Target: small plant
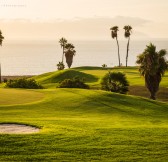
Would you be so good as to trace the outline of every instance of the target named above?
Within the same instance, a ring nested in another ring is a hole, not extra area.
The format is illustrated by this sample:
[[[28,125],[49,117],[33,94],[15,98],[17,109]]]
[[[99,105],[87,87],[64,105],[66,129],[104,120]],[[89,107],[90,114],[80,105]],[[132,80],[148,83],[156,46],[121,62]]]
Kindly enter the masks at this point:
[[[103,63],[102,68],[107,68],[107,66],[108,65],[104,64]]]
[[[20,78],[22,79],[11,80],[7,81],[6,86],[6,87],[13,88],[19,88],[34,89],[42,89],[43,87],[33,79],[32,79]]]
[[[61,82],[60,83],[58,87],[59,88],[79,88],[88,89],[89,87],[86,83],[85,85],[83,78],[82,80],[76,77],[72,79],[66,79]]]
[[[128,88],[129,84],[126,78],[125,74],[124,74],[120,72],[114,72],[112,73],[110,72],[106,74],[103,78],[101,83],[103,91],[104,90],[118,93],[125,94],[128,92]]]
[[[64,70],[65,66],[63,63],[64,62],[59,62],[57,65],[57,69],[60,70]]]

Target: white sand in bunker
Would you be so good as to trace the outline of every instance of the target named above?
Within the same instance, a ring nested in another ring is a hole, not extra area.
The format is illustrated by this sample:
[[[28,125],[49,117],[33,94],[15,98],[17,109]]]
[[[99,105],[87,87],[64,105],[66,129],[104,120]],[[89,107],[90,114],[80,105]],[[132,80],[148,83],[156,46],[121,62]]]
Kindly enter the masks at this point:
[[[19,124],[0,124],[0,133],[3,134],[27,134],[36,133],[40,131],[40,129],[32,126],[23,125]]]

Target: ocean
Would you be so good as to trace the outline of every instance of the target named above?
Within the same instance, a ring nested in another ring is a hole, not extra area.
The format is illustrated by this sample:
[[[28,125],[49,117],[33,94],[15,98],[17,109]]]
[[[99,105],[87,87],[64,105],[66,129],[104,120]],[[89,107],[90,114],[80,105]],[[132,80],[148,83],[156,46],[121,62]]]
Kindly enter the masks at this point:
[[[59,41],[4,41],[3,45],[0,49],[0,59],[2,71],[2,75],[6,75],[10,76],[15,75],[35,75],[57,70],[56,64],[61,61],[62,55],[62,50],[58,42]],[[102,66],[102,64],[106,64],[109,67],[113,67],[118,65],[117,45],[115,39],[110,41],[71,41],[74,45],[76,50],[76,54],[73,61],[72,67],[87,66]],[[146,45],[150,43],[148,40],[144,41],[130,40],[130,46],[128,62],[128,66],[136,66],[136,58],[138,54],[142,53],[146,46]],[[125,67],[125,62],[127,41],[120,41],[120,48],[121,62]],[[164,49],[168,49],[168,40],[155,40],[151,41],[157,48],[157,50]],[[66,67],[67,69],[67,64]]]

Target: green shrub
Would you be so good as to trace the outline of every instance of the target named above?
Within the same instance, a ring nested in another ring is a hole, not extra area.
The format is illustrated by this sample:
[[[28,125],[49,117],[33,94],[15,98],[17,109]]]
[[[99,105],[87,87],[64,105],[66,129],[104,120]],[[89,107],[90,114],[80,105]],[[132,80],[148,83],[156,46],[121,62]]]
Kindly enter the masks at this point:
[[[128,88],[129,84],[126,78],[125,74],[124,74],[120,72],[114,72],[112,73],[110,72],[108,73],[103,77],[101,83],[103,91],[104,90],[118,93],[125,94],[128,92]]]
[[[59,84],[58,88],[80,88],[87,89],[90,87],[88,85],[83,82],[85,81],[78,78],[74,78],[72,79],[66,79],[59,83]]]
[[[11,80],[7,81],[6,86],[6,87],[13,88],[19,88],[34,89],[42,89],[43,87],[33,79],[32,79],[20,78],[22,79]]]
[[[8,79],[6,78],[4,78],[3,81],[5,83],[7,83]]]
[[[64,62],[59,62],[57,65],[57,69],[60,70],[64,70],[65,66],[63,63]]]

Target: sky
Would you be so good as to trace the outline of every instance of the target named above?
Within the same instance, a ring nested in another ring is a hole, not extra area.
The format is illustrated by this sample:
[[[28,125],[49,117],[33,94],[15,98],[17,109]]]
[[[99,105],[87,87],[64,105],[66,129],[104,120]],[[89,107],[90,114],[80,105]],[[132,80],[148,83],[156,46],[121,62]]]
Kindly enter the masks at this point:
[[[6,38],[11,39],[45,39],[49,40],[55,39],[62,36],[68,37],[69,39],[100,40],[106,40],[110,39],[109,28],[116,25],[119,26],[120,30],[121,39],[125,39],[122,37],[123,33],[123,25],[131,25],[133,29],[132,37],[135,39],[168,38],[168,0],[99,0],[0,0],[0,30],[5,34]]]

